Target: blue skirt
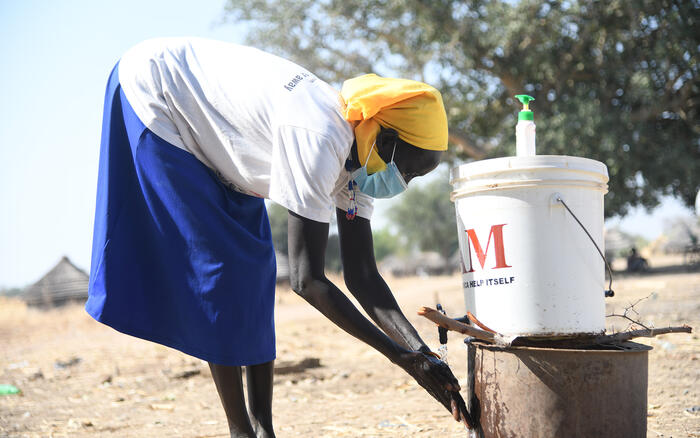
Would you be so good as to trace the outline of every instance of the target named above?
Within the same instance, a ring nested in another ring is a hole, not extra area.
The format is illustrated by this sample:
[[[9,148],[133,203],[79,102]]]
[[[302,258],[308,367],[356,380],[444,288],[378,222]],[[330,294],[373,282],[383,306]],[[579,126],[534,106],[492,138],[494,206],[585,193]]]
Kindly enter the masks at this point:
[[[275,359],[274,300],[276,265],[269,224],[263,200],[233,191],[221,182],[212,171],[189,153],[164,141],[146,128],[133,111],[119,85],[117,64],[110,77],[105,98],[89,291],[86,310],[93,318],[121,332],[171,347],[204,360],[223,365],[254,365]]]

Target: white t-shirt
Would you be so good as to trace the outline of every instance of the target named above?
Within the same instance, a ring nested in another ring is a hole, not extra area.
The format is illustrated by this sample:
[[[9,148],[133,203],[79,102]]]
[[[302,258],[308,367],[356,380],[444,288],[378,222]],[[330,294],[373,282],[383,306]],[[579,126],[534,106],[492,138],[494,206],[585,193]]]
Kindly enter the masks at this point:
[[[354,137],[353,129],[341,114],[342,104],[339,93],[330,86],[299,65],[253,48],[198,38],[161,38],[144,41],[126,52],[119,62],[119,80],[126,97],[141,121],[155,134],[170,143],[189,152],[219,175],[222,180],[236,190],[250,195],[267,198],[306,218],[328,223],[335,207],[346,210],[350,204],[347,185],[351,176],[344,166],[350,152]],[[372,198],[356,191],[359,215],[369,219],[372,212]]]

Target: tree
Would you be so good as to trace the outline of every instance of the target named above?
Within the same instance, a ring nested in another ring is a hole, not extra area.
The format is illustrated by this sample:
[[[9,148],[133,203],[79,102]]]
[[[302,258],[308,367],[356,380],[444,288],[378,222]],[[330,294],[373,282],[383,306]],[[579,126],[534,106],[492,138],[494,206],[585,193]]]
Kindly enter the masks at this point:
[[[288,253],[288,229],[287,218],[288,216],[287,209],[271,201],[267,206],[268,216],[270,224],[272,239],[276,251],[277,251],[285,255]]]
[[[338,233],[329,233],[326,249],[325,258],[325,269],[328,271],[338,272],[342,272],[342,261],[340,253],[340,241]]]
[[[398,235],[385,228],[377,230],[373,230],[373,244],[375,259],[378,263],[379,262],[388,256],[396,253],[402,251],[402,243]]]
[[[655,206],[664,194],[679,196],[691,206],[700,187],[700,127],[697,110],[700,106],[699,53],[700,0],[638,0],[633,2],[581,0],[562,1],[446,0],[300,0],[228,0],[225,16],[232,21],[248,23],[248,43],[287,56],[312,70],[323,79],[339,86],[343,79],[369,72],[409,77],[430,82],[442,91],[450,123],[451,157],[479,159],[513,153],[517,105],[512,96],[525,91],[538,99],[533,104],[538,129],[538,153],[576,155],[595,159],[607,164],[611,178],[606,204],[606,215],[624,214],[632,205]]]
[[[273,243],[276,251],[286,255],[288,254],[288,214],[287,209],[271,201],[267,206],[268,215]],[[337,233],[329,232],[325,258],[325,268],[330,271],[338,272],[342,271],[342,263],[340,255],[340,251],[339,238]],[[333,219],[329,228],[331,232],[335,226]]]
[[[424,251],[437,251],[442,257],[447,267],[450,259],[458,247],[458,235],[456,225],[454,204],[450,200],[449,196],[451,189],[446,174],[439,178],[423,187],[413,187],[404,193],[398,203],[389,212],[390,217],[399,229],[401,235],[405,236],[408,244]]]

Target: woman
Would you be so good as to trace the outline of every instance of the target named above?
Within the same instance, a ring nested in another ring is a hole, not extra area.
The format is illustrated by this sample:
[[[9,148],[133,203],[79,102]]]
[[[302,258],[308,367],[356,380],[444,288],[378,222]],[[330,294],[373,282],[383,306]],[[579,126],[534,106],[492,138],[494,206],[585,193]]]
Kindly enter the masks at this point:
[[[293,289],[338,326],[373,347],[413,376],[427,391],[466,424],[468,417],[456,380],[446,365],[436,359],[400,310],[389,288],[378,274],[373,254],[371,226],[372,197],[389,197],[400,193],[411,179],[435,169],[447,144],[447,122],[439,91],[419,82],[366,75],[345,82],[341,94],[297,64],[252,48],[196,38],[173,38],[148,40],[127,51],[113,71],[106,92],[89,297],[85,308],[95,319],[122,332],[168,346],[207,361],[226,413],[232,436],[274,436],[271,411],[273,364],[275,356],[274,318],[275,260],[263,198],[271,199],[288,209],[290,279]],[[336,211],[346,285],[378,327],[365,318],[324,274],[324,257],[330,216]],[[246,366],[249,415],[243,396],[241,366]]]

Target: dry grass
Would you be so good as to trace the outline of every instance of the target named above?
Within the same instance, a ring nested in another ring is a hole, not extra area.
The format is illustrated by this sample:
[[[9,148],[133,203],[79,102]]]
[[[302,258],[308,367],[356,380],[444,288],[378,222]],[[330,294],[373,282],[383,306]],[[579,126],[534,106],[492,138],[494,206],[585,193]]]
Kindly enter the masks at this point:
[[[19,396],[0,396],[0,437],[60,437],[89,436],[122,437],[166,436],[193,437],[226,437],[226,421],[206,364],[165,347],[122,335],[91,320],[79,305],[45,312],[29,309],[17,300],[0,299],[0,383],[12,383],[24,391]],[[307,358],[319,358],[321,366],[280,374],[276,378],[274,408],[278,437],[357,437],[361,436],[464,437],[464,429],[401,371],[376,352],[343,333],[288,290],[279,290],[277,308],[278,362],[290,365]],[[700,342],[697,334],[672,334],[645,341],[656,348],[649,354],[649,437],[700,436],[700,414],[685,411],[700,404]],[[616,297],[609,302],[609,310],[653,293],[653,297],[637,305],[643,319],[659,326],[687,323],[697,328],[700,323],[700,273],[674,272],[647,276],[627,276],[615,281]],[[422,305],[433,305],[436,294],[448,310],[457,315],[464,308],[459,277],[388,279],[402,307],[427,342],[436,348],[438,331],[414,312]],[[459,336],[450,337],[450,362],[456,375],[464,377],[465,355]],[[76,358],[80,361],[64,368],[56,365]]]

